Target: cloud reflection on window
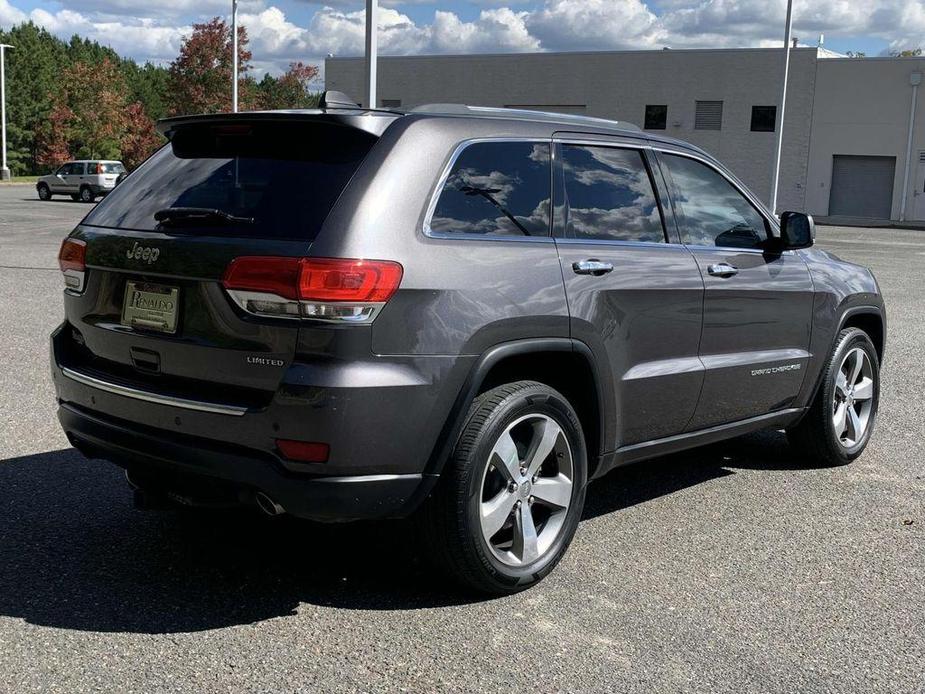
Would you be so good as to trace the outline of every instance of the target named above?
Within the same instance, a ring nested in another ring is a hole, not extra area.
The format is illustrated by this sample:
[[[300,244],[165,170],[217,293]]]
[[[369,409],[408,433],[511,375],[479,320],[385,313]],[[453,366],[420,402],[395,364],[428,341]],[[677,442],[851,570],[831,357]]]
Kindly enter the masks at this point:
[[[630,241],[665,242],[665,237],[661,217],[650,178],[639,151],[608,147],[564,145],[562,149],[562,162],[568,207],[568,237]]]
[[[500,236],[548,235],[549,222],[549,148],[546,144],[523,142],[486,142],[471,145],[464,150],[457,160],[443,188],[430,224],[431,230],[441,233],[457,234],[461,233]]]

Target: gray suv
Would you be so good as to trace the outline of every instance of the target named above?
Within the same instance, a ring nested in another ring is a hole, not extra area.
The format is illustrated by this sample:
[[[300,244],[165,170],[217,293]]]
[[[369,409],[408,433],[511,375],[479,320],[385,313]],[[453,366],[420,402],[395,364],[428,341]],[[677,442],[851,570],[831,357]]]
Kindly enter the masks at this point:
[[[64,240],[59,259],[65,282],[65,321],[52,334],[52,367],[61,423],[72,445],[88,457],[107,459],[124,468],[139,504],[255,504],[271,515],[288,514],[327,522],[414,516],[436,559],[456,580],[496,595],[524,589],[549,573],[566,551],[581,518],[587,484],[615,467],[767,428],[785,430],[806,464],[845,464],[862,454],[876,420],[886,311],[871,272],[813,247],[813,220],[796,212],[777,219],[727,169],[700,149],[623,124],[581,117],[457,106],[430,106],[407,112],[359,109],[344,96],[327,93],[320,110],[179,117],[159,123],[169,143],[126,179]]]

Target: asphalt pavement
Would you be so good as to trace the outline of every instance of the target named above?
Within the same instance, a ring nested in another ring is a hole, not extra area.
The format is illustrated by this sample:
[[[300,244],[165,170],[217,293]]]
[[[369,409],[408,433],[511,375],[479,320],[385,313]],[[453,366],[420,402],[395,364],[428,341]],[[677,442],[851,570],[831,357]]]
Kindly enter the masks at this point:
[[[0,187],[0,692],[337,691],[814,692],[924,692],[925,676],[925,231],[820,228],[818,244],[840,256],[873,267],[886,297],[889,325],[879,421],[869,450],[851,466],[833,469],[809,468],[791,452],[782,434],[770,432],[621,469],[589,487],[586,514],[568,555],[540,586],[512,597],[482,601],[444,584],[428,568],[407,522],[326,526],[241,512],[135,511],[120,471],[107,463],[86,461],[69,447],[58,427],[47,362],[47,336],[63,317],[56,254],[61,239],[90,208],[68,200],[39,203],[31,186]]]

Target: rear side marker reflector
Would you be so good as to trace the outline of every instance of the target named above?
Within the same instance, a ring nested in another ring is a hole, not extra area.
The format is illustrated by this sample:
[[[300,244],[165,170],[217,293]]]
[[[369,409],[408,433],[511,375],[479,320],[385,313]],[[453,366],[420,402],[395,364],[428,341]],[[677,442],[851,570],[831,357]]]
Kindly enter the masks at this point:
[[[328,443],[299,441],[297,440],[277,439],[276,444],[279,451],[286,459],[298,462],[323,463],[327,461],[329,456],[329,447]]]
[[[66,238],[62,243],[58,256],[59,266],[64,276],[66,288],[73,292],[79,293],[83,291],[86,271],[86,242],[80,239]]]
[[[392,261],[328,258],[305,258],[244,256],[236,259],[230,263],[223,278],[223,284],[229,294],[242,309],[252,314],[289,318],[301,318],[334,322],[369,323],[399,287],[403,272],[402,265]]]

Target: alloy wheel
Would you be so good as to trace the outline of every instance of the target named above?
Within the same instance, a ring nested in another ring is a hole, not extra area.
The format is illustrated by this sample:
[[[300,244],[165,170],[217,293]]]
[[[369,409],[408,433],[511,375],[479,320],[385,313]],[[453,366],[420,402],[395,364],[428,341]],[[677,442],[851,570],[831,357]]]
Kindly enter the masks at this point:
[[[550,416],[531,413],[512,422],[494,444],[482,479],[479,509],[479,519],[483,537],[495,558],[508,566],[519,567],[533,563],[550,549],[562,530],[571,504],[574,474],[573,454],[562,427]]]
[[[832,407],[832,419],[836,436],[841,446],[847,449],[852,448],[862,441],[870,425],[874,402],[873,398],[875,388],[873,367],[869,356],[863,349],[856,347],[846,354],[840,366],[836,377]]]

